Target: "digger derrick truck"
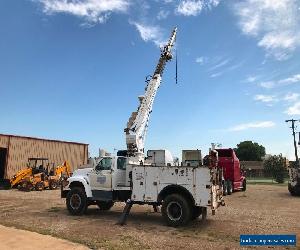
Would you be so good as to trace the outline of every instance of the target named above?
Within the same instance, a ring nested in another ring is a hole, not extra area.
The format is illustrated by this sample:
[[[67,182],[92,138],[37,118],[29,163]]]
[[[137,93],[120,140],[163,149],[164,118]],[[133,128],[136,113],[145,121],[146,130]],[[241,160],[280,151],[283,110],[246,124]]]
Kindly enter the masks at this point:
[[[220,172],[215,161],[208,161],[204,164],[198,159],[194,159],[200,163],[192,166],[189,162],[182,162],[181,166],[153,165],[145,161],[144,148],[145,138],[154,100],[158,89],[161,83],[161,79],[166,63],[172,59],[171,49],[174,45],[177,32],[175,27],[166,46],[162,49],[159,61],[154,73],[145,90],[145,95],[139,97],[140,104],[137,111],[132,113],[125,129],[127,150],[118,151],[117,156],[103,156],[93,168],[79,169],[75,171],[71,177],[67,179],[67,185],[61,189],[61,197],[66,199],[66,206],[71,215],[83,215],[89,205],[96,205],[102,210],[109,210],[117,202],[127,202],[119,221],[121,225],[125,224],[127,216],[133,204],[151,204],[156,212],[161,205],[161,213],[166,223],[171,226],[181,226],[202,215],[205,219],[207,212],[207,208],[211,209],[213,214],[219,205],[223,203]],[[211,159],[215,156],[211,152]]]

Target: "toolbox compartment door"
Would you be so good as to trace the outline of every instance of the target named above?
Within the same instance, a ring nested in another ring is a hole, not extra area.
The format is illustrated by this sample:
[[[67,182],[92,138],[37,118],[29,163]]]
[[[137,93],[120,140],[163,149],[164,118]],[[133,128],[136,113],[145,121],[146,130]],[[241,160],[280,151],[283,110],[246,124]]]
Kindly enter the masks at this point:
[[[132,168],[132,200],[137,201],[144,201],[145,193],[145,167],[143,166],[136,166]]]

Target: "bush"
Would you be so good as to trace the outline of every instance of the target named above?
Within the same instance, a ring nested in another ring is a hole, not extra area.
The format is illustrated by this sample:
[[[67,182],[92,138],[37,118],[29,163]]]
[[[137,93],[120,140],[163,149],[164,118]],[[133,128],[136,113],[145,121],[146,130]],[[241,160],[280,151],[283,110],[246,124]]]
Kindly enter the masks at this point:
[[[285,163],[285,159],[281,156],[283,155],[273,155],[264,161],[264,168],[265,172],[269,173],[275,180],[278,183],[284,183],[284,179],[286,172]]]

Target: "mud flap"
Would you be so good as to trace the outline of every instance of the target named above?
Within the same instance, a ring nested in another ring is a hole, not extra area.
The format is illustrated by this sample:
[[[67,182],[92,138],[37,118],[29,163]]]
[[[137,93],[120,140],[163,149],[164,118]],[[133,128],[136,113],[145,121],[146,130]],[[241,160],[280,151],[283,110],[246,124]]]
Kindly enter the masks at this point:
[[[215,215],[215,212],[217,208],[221,205],[224,206],[225,204],[225,203],[222,196],[222,191],[219,185],[212,185],[211,190],[211,203],[212,215]]]

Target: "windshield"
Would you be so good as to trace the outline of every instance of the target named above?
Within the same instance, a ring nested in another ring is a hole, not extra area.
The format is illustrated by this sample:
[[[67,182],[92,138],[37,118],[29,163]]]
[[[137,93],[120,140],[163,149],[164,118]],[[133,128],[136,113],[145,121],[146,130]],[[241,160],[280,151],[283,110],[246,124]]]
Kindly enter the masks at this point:
[[[99,163],[97,165],[95,169],[98,171],[101,170],[111,170],[112,160],[112,158],[105,158],[101,159]]]

